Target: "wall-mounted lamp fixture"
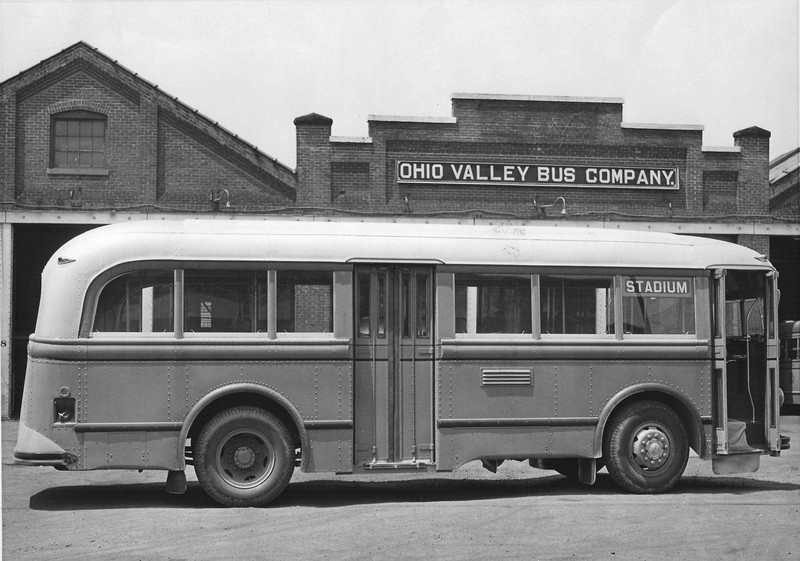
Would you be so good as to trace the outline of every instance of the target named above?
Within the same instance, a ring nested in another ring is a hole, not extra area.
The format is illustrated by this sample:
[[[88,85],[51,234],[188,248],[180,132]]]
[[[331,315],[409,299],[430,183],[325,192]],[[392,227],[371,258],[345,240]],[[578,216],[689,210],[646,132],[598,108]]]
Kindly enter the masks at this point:
[[[224,189],[219,191],[209,190],[209,200],[212,204],[212,209],[215,213],[220,210],[220,202],[224,196],[226,200],[225,204],[225,208],[230,208],[230,195],[228,189]]]
[[[82,190],[80,187],[75,189],[71,189],[69,195],[71,207],[77,207],[82,206]]]
[[[561,215],[566,215],[566,203],[564,197],[559,196],[552,204],[546,205],[539,205],[534,197],[534,206],[540,217],[547,217],[547,209],[551,208],[560,202],[563,204],[562,209],[560,212]]]

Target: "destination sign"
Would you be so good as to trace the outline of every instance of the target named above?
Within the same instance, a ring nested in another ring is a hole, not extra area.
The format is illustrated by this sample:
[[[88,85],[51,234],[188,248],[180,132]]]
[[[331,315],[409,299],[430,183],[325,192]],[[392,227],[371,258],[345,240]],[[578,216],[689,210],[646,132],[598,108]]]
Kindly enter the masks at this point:
[[[619,166],[591,166],[551,165],[516,163],[489,163],[410,161],[396,161],[396,179],[398,183],[467,184],[518,186],[565,186],[611,188],[656,189],[679,189],[679,177],[678,168],[650,168]]]
[[[663,278],[641,277],[623,277],[623,284],[624,296],[633,297],[645,296],[646,297],[691,297],[692,293],[691,290],[692,286],[691,279],[687,278]]]

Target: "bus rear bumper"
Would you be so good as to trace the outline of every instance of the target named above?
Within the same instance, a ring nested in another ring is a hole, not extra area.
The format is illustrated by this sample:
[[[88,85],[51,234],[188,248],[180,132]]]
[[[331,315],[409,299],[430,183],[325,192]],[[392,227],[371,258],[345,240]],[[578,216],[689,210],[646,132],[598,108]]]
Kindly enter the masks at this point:
[[[42,434],[20,423],[17,441],[14,451],[14,463],[23,465],[42,466],[68,467],[76,462],[77,458],[67,452],[57,444]]]

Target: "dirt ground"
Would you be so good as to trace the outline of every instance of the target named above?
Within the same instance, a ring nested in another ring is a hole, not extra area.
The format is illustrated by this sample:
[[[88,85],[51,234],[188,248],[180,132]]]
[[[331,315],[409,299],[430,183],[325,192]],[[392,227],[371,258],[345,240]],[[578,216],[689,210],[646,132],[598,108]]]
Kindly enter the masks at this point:
[[[580,485],[550,471],[535,470],[520,462],[507,462],[493,475],[474,462],[451,474],[413,476],[325,476],[296,473],[289,487],[277,501],[263,509],[222,509],[205,496],[191,471],[187,494],[178,497],[164,493],[165,472],[59,472],[51,468],[21,467],[10,463],[18,425],[13,422],[2,422],[2,536],[3,560],[75,559],[88,560],[320,559],[426,558],[431,559],[688,559],[800,559],[800,416],[783,416],[781,433],[791,436],[793,447],[778,458],[762,457],[760,471],[749,475],[713,476],[710,463],[691,457],[684,477],[670,494],[655,496],[634,496],[620,492],[603,469],[594,487]]]

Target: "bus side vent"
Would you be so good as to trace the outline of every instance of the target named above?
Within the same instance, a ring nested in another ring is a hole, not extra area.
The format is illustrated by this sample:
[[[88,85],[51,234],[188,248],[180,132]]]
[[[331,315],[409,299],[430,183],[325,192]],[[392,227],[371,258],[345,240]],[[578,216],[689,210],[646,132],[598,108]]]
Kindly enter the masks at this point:
[[[525,369],[482,369],[481,386],[532,386],[532,371]]]

